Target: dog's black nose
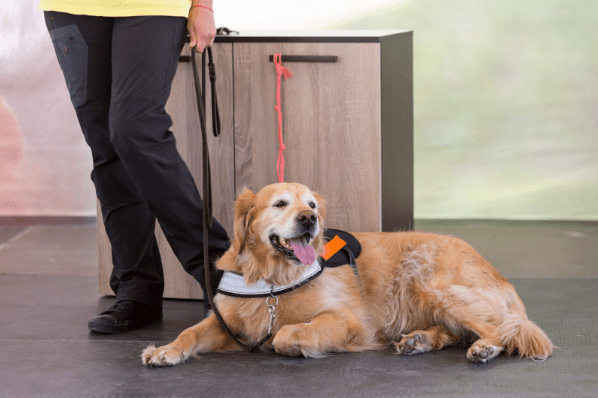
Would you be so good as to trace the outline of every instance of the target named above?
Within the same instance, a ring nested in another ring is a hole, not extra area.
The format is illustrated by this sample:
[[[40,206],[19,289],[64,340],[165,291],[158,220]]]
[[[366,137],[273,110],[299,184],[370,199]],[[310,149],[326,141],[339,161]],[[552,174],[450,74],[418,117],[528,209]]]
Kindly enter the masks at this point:
[[[304,226],[304,227],[309,228],[314,225],[317,220],[317,217],[315,213],[309,210],[304,210],[299,213],[297,217],[297,222]]]

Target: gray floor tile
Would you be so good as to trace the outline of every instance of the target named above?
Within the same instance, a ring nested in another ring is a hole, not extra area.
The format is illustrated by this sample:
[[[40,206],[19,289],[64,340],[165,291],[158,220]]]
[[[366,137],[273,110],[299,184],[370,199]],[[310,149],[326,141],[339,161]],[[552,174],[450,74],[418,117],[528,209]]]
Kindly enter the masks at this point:
[[[112,303],[114,299],[86,293],[97,281],[94,277],[32,276],[0,276],[0,353],[0,384],[5,395],[33,396],[39,394],[46,396],[286,396],[382,397],[387,396],[453,396],[590,397],[594,392],[598,370],[598,279],[511,279],[527,307],[529,315],[561,349],[545,362],[522,360],[502,355],[490,364],[472,364],[465,357],[467,346],[454,347],[414,357],[396,356],[392,350],[354,354],[335,354],[322,359],[289,358],[267,353],[245,353],[207,354],[174,368],[148,369],[141,365],[139,354],[149,343],[162,344],[172,341],[183,330],[203,318],[201,303],[188,300],[165,300],[163,322],[138,331],[116,335],[106,335],[89,332],[86,327],[88,318]]]
[[[84,224],[80,225],[51,226],[39,225],[31,226],[21,233],[0,247],[0,274],[26,274],[33,275],[40,274],[79,275],[92,276],[97,274],[97,255],[96,228],[95,224]]]
[[[106,341],[56,341],[50,344],[42,340],[0,340],[0,349],[5,355],[0,357],[2,393],[8,396],[152,396],[281,397],[386,397],[392,396],[413,397],[417,396],[490,397],[595,397],[596,380],[595,376],[598,372],[598,347],[564,347],[562,351],[545,362],[521,360],[500,356],[489,364],[472,364],[464,356],[464,349],[455,347],[418,356],[406,357],[395,355],[390,351],[331,355],[321,359],[287,358],[268,353],[245,353],[207,354],[177,367],[167,368],[147,368],[141,364],[139,355],[146,342]]]
[[[525,303],[529,317],[540,326],[560,349],[545,362],[523,360],[502,355],[489,364],[472,364],[465,357],[467,346],[453,347],[413,357],[398,356],[390,349],[378,352],[331,355],[321,359],[289,358],[269,353],[246,353],[206,354],[173,368],[147,368],[140,363],[140,353],[149,343],[162,344],[172,341],[180,332],[204,318],[202,302],[187,300],[164,300],[164,321],[138,331],[116,335],[97,334],[87,330],[87,320],[114,303],[114,298],[98,296],[96,271],[95,225],[32,227],[31,233],[12,236],[8,253],[5,245],[0,247],[0,269],[15,269],[22,262],[22,267],[36,273],[51,270],[50,275],[0,275],[0,397],[27,396],[85,397],[124,396],[297,397],[595,397],[598,387],[598,278],[592,278],[596,273],[596,229],[593,223],[555,223],[428,221],[416,224],[417,229],[448,233],[465,238],[509,278]],[[52,268],[49,258],[62,259],[64,269]]]
[[[598,258],[598,222],[521,221],[416,220],[415,230],[449,234],[465,239],[478,251],[503,275],[508,278],[515,277],[544,278],[549,277],[598,277],[598,268],[595,263]]]

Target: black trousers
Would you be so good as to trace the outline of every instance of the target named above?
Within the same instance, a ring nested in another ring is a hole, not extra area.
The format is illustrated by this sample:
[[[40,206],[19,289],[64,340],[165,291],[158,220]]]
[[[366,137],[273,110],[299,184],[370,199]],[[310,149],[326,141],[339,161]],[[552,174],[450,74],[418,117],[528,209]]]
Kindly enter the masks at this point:
[[[154,232],[156,219],[175,254],[187,272],[197,280],[205,291],[203,258],[202,201],[192,175],[176,149],[171,117],[164,110],[187,33],[186,18],[165,16],[105,17],[78,15],[56,12],[44,12],[46,22],[80,125],[93,157],[93,170],[91,175],[101,207],[102,216],[112,248],[113,270],[109,283],[119,300],[125,299],[161,306],[164,287],[162,264]],[[221,224],[214,220],[209,232],[209,247],[212,260],[230,247],[229,237]],[[212,275],[213,288],[218,285],[220,274],[214,271]]]

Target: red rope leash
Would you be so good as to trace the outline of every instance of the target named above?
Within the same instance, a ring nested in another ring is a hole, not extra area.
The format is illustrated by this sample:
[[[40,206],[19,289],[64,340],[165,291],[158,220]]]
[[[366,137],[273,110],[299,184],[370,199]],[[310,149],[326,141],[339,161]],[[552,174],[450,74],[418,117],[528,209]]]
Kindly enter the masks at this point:
[[[281,100],[280,96],[281,92],[281,76],[284,76],[285,80],[292,77],[292,73],[281,64],[281,54],[274,54],[273,59],[277,74],[277,105],[274,107],[278,114],[278,126],[279,146],[279,150],[277,164],[277,169],[278,181],[279,183],[284,181],[284,159],[283,152],[286,147],[283,143],[282,132],[282,119]]]

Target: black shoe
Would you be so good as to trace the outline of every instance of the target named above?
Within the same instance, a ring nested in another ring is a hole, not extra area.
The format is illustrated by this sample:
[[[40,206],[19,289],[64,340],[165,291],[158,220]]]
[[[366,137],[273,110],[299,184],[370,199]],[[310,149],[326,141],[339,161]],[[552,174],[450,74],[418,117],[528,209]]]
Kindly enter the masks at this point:
[[[139,328],[145,326],[162,319],[162,308],[145,304],[139,302],[128,300],[120,300],[106,311],[91,319],[88,324],[88,328],[93,331],[103,333],[120,333]]]

